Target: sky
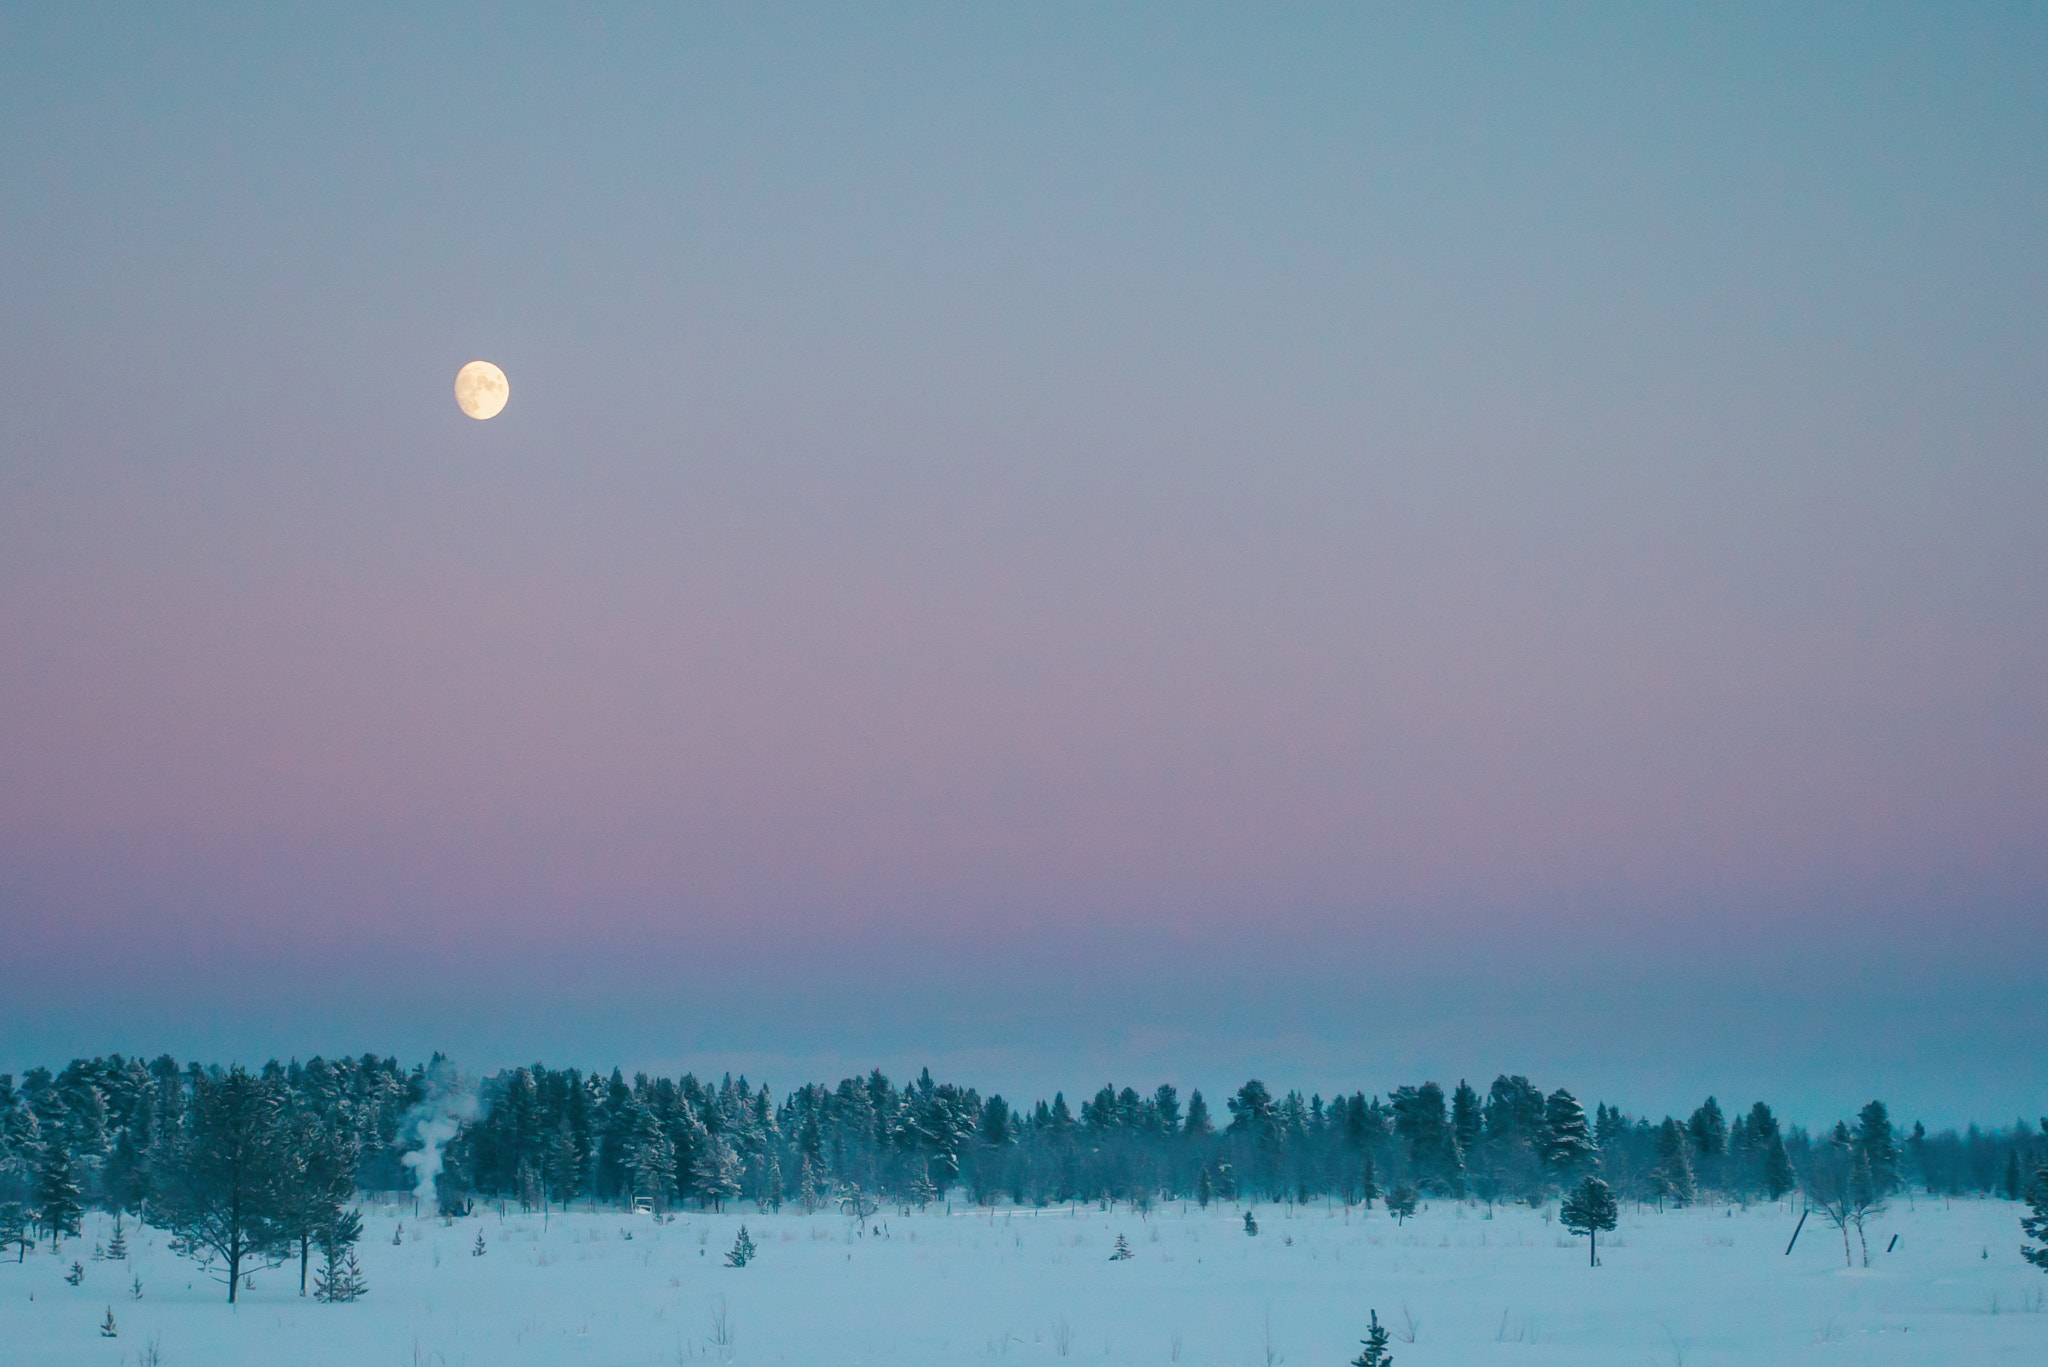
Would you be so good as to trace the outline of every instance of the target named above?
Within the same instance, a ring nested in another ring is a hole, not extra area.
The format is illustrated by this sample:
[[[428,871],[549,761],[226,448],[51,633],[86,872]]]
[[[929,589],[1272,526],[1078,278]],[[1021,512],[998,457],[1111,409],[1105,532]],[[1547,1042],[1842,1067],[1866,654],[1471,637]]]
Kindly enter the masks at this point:
[[[780,1090],[877,1066],[1031,1097],[1122,1084],[1351,1090],[1509,1073],[1653,1113],[1763,1098],[1814,1124],[1882,1095],[1902,1117],[2006,1122],[2048,1101],[2048,57],[2040,6],[381,6],[3,6],[0,39],[0,1070],[106,1051],[214,1059],[443,1051],[481,1072],[523,1061],[749,1075]],[[454,372],[479,357],[509,374],[510,405],[486,423],[455,408]]]

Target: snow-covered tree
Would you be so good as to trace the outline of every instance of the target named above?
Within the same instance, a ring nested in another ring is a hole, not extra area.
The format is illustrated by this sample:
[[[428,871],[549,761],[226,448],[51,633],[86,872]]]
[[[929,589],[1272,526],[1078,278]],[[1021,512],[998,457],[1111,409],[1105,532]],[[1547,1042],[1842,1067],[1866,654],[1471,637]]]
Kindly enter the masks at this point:
[[[722,1210],[724,1202],[733,1198],[740,1192],[742,1169],[738,1154],[723,1134],[711,1136],[699,1158],[693,1184],[701,1200],[713,1210]]]
[[[1668,1199],[1675,1205],[1682,1207],[1692,1204],[1697,1195],[1693,1169],[1689,1151],[1692,1147],[1689,1133],[1668,1115],[1659,1128],[1657,1138],[1657,1164],[1653,1177],[1654,1189],[1660,1201]]]
[[[1618,1222],[1618,1206],[1607,1183],[1589,1174],[1565,1197],[1560,1206],[1560,1220],[1571,1233],[1589,1236],[1589,1266],[1597,1267],[1597,1233],[1614,1230]]]
[[[218,1256],[225,1264],[230,1304],[236,1302],[245,1264],[261,1259],[270,1267],[288,1235],[284,1215],[284,1155],[280,1152],[279,1093],[271,1082],[236,1067],[218,1076],[196,1072],[183,1132],[166,1148],[150,1208],[152,1221],[171,1231],[193,1253]]]
[[[62,1236],[79,1234],[83,1205],[79,1186],[74,1172],[71,1154],[62,1134],[53,1132],[46,1142],[38,1165],[34,1191],[34,1209],[38,1223],[51,1236],[53,1251],[60,1248]]]
[[[2021,1218],[2021,1227],[2026,1237],[2042,1242],[2040,1247],[2022,1246],[2022,1255],[2028,1262],[2048,1273],[2048,1163],[2044,1163],[2035,1173],[2025,1193],[2030,1213]]]
[[[1598,1161],[1590,1128],[1582,1107],[1568,1090],[1559,1088],[1546,1099],[1543,1157],[1546,1168],[1561,1181],[1568,1181],[1573,1175]]]

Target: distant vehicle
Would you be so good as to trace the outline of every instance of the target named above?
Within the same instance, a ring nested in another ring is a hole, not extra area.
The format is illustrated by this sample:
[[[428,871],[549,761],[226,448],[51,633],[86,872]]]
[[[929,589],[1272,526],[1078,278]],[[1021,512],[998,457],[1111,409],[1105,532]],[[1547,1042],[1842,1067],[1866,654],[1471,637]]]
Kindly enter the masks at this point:
[[[632,1208],[634,1213],[652,1215],[655,1211],[655,1204],[651,1197],[639,1197],[633,1199]]]

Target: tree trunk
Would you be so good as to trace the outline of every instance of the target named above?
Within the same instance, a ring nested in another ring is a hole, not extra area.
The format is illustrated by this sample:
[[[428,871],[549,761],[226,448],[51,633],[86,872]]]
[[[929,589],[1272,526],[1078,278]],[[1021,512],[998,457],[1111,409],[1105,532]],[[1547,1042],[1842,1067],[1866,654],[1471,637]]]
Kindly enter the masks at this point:
[[[308,1272],[310,1253],[310,1233],[302,1233],[300,1237],[301,1247],[301,1285],[300,1293],[303,1298],[307,1293]]]

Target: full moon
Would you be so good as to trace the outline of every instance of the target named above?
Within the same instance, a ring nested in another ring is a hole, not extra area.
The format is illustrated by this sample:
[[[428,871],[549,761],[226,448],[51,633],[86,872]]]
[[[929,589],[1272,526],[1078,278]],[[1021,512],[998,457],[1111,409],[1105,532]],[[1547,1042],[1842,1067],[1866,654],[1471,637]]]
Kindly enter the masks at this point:
[[[454,393],[460,409],[472,419],[485,420],[494,417],[504,409],[509,397],[509,383],[503,371],[491,362],[476,360],[464,365],[459,371],[454,384]]]

